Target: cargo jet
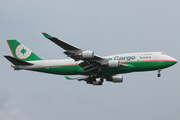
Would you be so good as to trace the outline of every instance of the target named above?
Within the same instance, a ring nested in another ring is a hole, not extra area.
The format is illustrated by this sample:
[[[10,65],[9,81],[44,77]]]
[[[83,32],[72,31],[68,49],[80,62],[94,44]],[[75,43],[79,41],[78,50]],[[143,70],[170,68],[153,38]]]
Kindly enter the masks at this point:
[[[15,40],[6,40],[9,46],[12,53],[13,57],[9,56],[3,56],[7,59],[12,63],[12,67],[16,70],[28,70],[32,71],[48,73],[60,75],[65,75],[65,79],[72,80],[84,81],[89,84],[96,85],[102,85],[104,80],[109,81],[116,83],[123,82],[123,77],[116,74],[120,74],[133,72],[150,71],[157,70],[158,72],[157,76],[159,77],[161,76],[160,71],[165,68],[169,67],[177,63],[177,60],[161,52],[150,52],[136,53],[122,54],[114,55],[103,57],[96,55],[93,51],[89,50],[83,50],[81,49],[49,35],[46,33],[42,33],[45,37],[56,44],[60,47],[65,50],[64,54],[73,59],[50,60],[43,60],[22,44]],[[81,75],[84,77],[72,78],[66,75]]]

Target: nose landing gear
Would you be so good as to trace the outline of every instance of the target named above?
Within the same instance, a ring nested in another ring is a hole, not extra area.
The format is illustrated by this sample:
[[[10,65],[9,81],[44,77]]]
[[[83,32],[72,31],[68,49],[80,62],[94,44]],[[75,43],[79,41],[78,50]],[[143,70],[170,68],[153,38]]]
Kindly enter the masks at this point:
[[[161,77],[160,71],[162,70],[160,69],[159,68],[157,76],[160,77]]]

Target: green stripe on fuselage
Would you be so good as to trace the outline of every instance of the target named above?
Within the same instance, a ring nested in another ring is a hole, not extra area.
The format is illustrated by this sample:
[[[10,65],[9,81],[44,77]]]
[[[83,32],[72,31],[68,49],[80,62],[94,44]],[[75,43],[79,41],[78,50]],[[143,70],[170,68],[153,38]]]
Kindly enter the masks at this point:
[[[107,68],[102,70],[102,74],[105,75],[111,75],[125,73],[133,72],[144,71],[158,70],[161,69],[166,68],[175,64],[177,62],[171,61],[138,61],[136,62],[125,62],[121,63],[124,64],[128,66],[129,67],[121,68]],[[51,74],[68,75],[78,75],[76,74],[83,75],[89,75],[98,71],[96,70],[92,71],[94,72],[88,72],[90,73],[85,72],[79,65],[73,65],[69,66],[64,66],[46,67],[30,69],[29,70],[40,72],[51,73]]]
[[[74,75],[82,73],[84,72],[85,73],[86,73],[83,69],[78,65],[73,65],[69,66],[61,66],[47,67],[43,67],[39,68],[29,69],[30,70],[40,72],[51,73],[52,74],[67,75]],[[81,71],[78,70],[81,69],[83,70],[83,71]]]

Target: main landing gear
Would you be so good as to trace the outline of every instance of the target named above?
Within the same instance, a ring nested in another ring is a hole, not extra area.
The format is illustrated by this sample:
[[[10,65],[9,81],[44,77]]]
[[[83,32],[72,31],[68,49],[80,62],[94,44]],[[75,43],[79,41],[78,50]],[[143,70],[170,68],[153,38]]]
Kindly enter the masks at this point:
[[[160,69],[159,68],[157,76],[160,77],[161,77],[160,71],[162,70]]]

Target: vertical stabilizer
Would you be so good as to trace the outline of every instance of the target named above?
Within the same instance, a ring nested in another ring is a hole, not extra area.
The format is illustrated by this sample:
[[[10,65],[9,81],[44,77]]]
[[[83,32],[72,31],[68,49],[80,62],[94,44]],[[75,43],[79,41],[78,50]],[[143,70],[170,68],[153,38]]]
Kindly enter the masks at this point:
[[[7,40],[7,42],[9,46],[13,56],[18,59],[25,61],[26,61],[41,60],[43,60],[35,54],[30,50],[22,44],[20,43],[16,40]]]

